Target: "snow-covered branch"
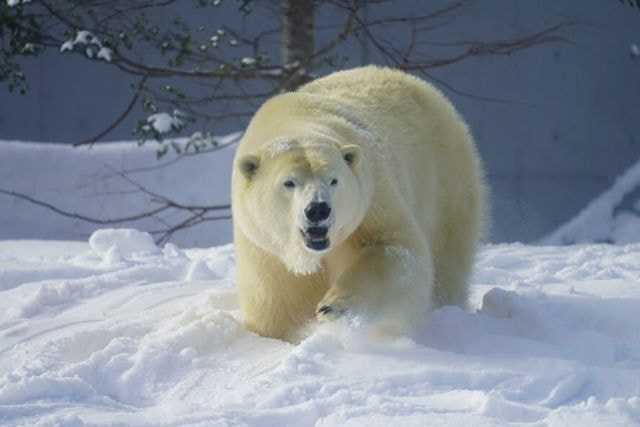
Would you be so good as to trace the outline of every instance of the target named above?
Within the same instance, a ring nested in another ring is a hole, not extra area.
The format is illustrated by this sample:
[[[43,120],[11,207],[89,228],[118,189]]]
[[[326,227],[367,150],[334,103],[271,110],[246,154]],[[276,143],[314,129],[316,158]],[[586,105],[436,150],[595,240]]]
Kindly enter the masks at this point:
[[[127,117],[134,112],[141,115],[138,128],[141,138],[187,133],[194,122],[204,125],[199,130],[211,130],[216,124],[233,120],[241,127],[265,98],[281,91],[290,90],[322,74],[344,66],[355,45],[360,45],[369,61],[423,74],[431,70],[481,56],[512,55],[535,46],[567,41],[567,30],[579,24],[569,21],[556,22],[546,27],[511,31],[501,40],[487,40],[479,33],[467,40],[454,39],[436,44],[432,36],[445,27],[454,26],[471,6],[478,3],[473,0],[449,0],[435,5],[431,2],[415,2],[410,8],[405,0],[340,0],[237,2],[237,19],[207,26],[196,26],[183,17],[187,8],[199,7],[197,13],[215,15],[222,2],[178,2],[174,0],[106,0],[98,2],[35,0],[31,2],[7,0],[7,4],[16,11],[9,19],[21,29],[19,46],[5,58],[6,65],[0,66],[0,80],[10,80],[10,87],[27,91],[26,78],[14,58],[54,48],[63,53],[80,55],[103,63],[129,75],[138,76],[144,83],[132,87],[134,95],[121,114],[102,131],[81,143],[92,143],[104,138]],[[335,24],[316,26],[315,16],[326,13],[339,17]],[[158,18],[172,13],[174,17],[171,21]],[[273,46],[283,46],[282,51],[276,54]]]

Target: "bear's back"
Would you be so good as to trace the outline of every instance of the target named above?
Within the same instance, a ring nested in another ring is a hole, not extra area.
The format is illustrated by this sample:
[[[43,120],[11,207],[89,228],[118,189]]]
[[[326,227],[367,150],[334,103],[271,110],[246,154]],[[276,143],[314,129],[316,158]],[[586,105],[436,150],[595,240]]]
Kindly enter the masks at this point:
[[[398,110],[403,104],[410,108],[417,104],[423,109],[453,109],[448,100],[436,89],[425,81],[404,72],[390,68],[374,66],[373,65],[333,73],[328,76],[317,79],[301,87],[297,92],[309,93],[327,96],[348,103],[356,102],[362,106],[378,110],[382,107],[386,110]]]

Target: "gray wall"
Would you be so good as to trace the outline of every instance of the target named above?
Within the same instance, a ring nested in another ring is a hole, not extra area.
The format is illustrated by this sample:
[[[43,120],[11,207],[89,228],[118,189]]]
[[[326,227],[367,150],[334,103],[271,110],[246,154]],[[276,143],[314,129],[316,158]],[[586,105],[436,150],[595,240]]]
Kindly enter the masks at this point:
[[[567,17],[583,22],[577,29],[565,33],[570,42],[537,47],[512,57],[489,57],[447,68],[440,76],[459,89],[480,95],[512,100],[505,103],[480,103],[464,97],[454,97],[460,110],[469,121],[486,163],[494,196],[494,226],[493,241],[534,240],[571,218],[594,197],[611,185],[612,181],[640,157],[640,58],[632,56],[630,44],[640,45],[640,11],[615,2],[595,1],[571,1],[556,2],[542,1],[496,2],[502,6],[491,11],[486,10],[478,12],[478,21],[493,29],[496,38],[513,26],[526,27]]]
[[[614,1],[488,0],[479,2],[440,38],[465,39],[481,36],[486,39],[500,39],[518,29],[526,29],[566,19],[580,19],[580,25],[564,33],[569,42],[535,47],[512,56],[477,58],[435,71],[431,74],[454,89],[443,88],[469,123],[487,167],[493,195],[493,241],[531,241],[539,238],[573,216],[629,166],[640,159],[640,58],[631,54],[631,44],[640,45],[640,11]],[[107,64],[51,53],[27,63],[26,68],[32,89],[27,96],[0,94],[0,138],[55,142],[72,142],[87,138],[101,130],[119,114],[130,99],[129,78],[111,70]],[[129,139],[136,117],[132,117],[110,135],[108,140]],[[215,132],[228,132],[239,128],[237,122],[217,127]],[[362,56],[354,46],[351,63],[357,63]],[[478,100],[477,96],[497,99],[492,101]],[[326,20],[342,18],[328,16]]]

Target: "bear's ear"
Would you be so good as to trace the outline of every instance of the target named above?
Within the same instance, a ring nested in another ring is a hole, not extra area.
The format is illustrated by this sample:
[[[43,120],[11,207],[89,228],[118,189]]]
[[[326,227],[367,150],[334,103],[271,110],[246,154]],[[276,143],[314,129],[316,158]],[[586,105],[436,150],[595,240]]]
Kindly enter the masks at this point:
[[[240,171],[247,179],[251,179],[255,174],[258,168],[260,162],[258,157],[251,155],[246,155],[238,161],[238,166]]]
[[[342,155],[345,161],[352,167],[356,167],[359,163],[362,157],[362,150],[359,146],[355,145],[347,145],[342,148]]]

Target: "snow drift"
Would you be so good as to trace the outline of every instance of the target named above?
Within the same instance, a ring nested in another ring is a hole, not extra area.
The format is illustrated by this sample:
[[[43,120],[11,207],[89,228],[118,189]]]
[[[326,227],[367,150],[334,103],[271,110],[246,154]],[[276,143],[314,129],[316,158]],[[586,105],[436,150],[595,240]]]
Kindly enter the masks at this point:
[[[0,194],[0,238],[81,239],[85,242],[58,241],[0,240],[0,424],[52,426],[113,425],[319,425],[475,425],[640,425],[640,244],[534,247],[517,244],[487,246],[481,252],[472,281],[472,311],[447,306],[432,313],[417,335],[384,342],[373,341],[358,325],[337,323],[316,327],[298,346],[257,336],[244,329],[235,286],[235,263],[232,245],[198,249],[179,248],[227,243],[231,238],[229,221],[205,222],[173,236],[173,242],[159,247],[147,232],[180,219],[180,213],[162,212],[149,218],[128,223],[138,229],[98,229],[102,226],[65,217],[21,199]],[[215,153],[156,161],[155,147],[118,143],[77,150],[68,146],[1,142],[0,147],[0,189],[16,191],[71,212],[103,218],[133,215],[158,205],[149,192],[191,205],[227,204],[233,144]],[[639,241],[640,163],[573,220],[545,240],[554,243]]]
[[[587,207],[574,218],[543,239],[541,243],[550,245],[582,243],[610,243],[623,244],[635,242],[640,242],[640,160],[617,179],[611,188],[592,201]]]

